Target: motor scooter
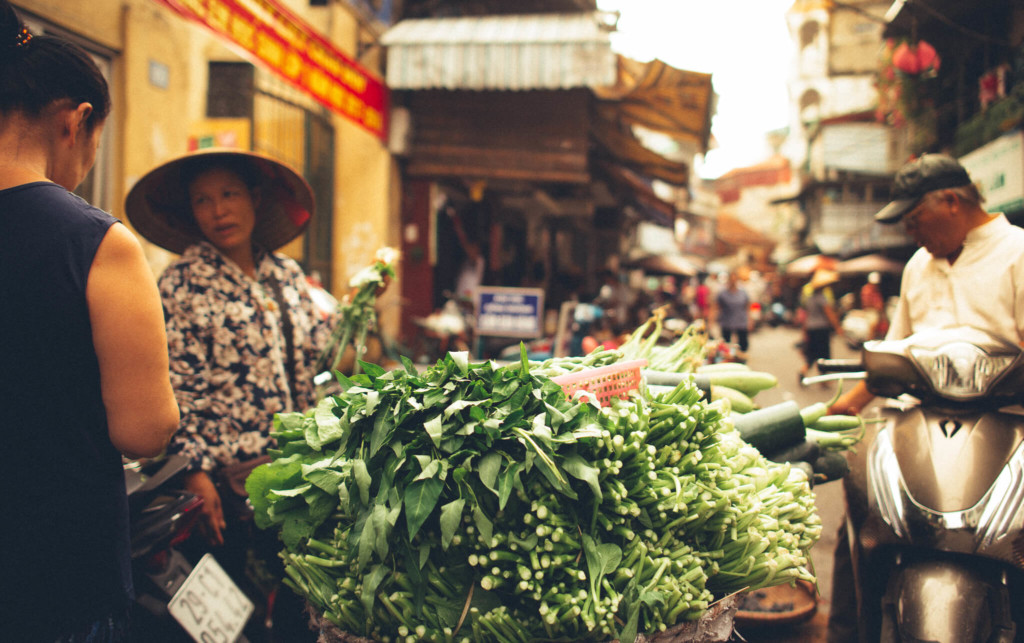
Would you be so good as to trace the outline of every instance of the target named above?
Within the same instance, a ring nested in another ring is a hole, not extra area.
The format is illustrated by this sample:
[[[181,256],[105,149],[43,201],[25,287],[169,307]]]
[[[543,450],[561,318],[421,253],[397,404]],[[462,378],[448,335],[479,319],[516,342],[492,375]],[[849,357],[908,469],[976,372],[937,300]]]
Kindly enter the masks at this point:
[[[170,456],[159,460],[127,462],[124,471],[129,504],[132,570],[137,598],[132,606],[130,639],[132,643],[185,643],[193,640],[202,643],[248,643],[246,637],[240,633],[253,611],[252,603],[223,571],[209,553],[193,565],[177,547],[187,539],[201,517],[202,499],[184,490],[181,483],[188,461],[184,456]]]
[[[804,379],[804,383],[862,376],[871,392],[886,399],[879,422],[873,425],[857,452],[849,455],[851,470],[844,480],[849,538],[856,584],[861,641],[1009,642],[1015,640],[1024,618],[1024,423],[1024,360],[1021,347],[971,328],[922,332],[897,341],[878,340],[865,342],[861,360],[820,360],[819,367],[826,375]],[[862,368],[857,374],[835,372]]]

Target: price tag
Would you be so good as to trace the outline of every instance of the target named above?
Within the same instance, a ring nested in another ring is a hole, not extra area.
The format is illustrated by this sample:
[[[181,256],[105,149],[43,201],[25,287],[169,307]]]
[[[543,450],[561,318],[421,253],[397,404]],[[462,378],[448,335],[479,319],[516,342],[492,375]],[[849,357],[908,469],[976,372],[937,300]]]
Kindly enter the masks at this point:
[[[211,554],[206,553],[168,603],[168,611],[197,643],[234,643],[253,611],[253,604],[224,571]]]

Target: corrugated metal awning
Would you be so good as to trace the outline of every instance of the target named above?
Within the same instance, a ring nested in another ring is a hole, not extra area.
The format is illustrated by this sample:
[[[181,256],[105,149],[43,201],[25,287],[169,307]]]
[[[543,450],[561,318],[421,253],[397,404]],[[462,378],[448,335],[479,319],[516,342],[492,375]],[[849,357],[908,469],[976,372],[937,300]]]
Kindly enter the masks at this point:
[[[607,86],[616,83],[616,57],[611,48],[609,28],[602,20],[602,11],[567,14],[539,14],[413,19],[403,20],[385,33],[381,41],[388,48],[386,82],[391,89],[533,90]]]

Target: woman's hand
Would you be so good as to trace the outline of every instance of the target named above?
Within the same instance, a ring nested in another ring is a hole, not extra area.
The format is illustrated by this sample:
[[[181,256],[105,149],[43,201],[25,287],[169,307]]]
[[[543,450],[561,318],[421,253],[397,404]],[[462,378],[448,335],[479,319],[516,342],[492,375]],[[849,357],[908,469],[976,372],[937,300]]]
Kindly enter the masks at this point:
[[[222,532],[226,527],[220,496],[212,480],[205,471],[198,471],[190,474],[186,477],[185,484],[187,491],[203,499],[202,518],[200,525],[201,531],[211,545],[223,545],[224,541]]]

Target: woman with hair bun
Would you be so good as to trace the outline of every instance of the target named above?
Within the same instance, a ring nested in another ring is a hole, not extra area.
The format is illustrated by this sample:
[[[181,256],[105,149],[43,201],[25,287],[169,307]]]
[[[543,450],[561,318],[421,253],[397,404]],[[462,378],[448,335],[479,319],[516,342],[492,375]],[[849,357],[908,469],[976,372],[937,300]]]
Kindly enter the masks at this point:
[[[158,290],[138,241],[124,225],[71,193],[92,167],[111,103],[105,78],[84,50],[62,39],[31,34],[6,0],[0,0],[0,229],[0,391],[3,397],[2,434],[5,461],[0,470],[0,512],[5,518],[0,559],[0,630],[7,641],[90,642],[125,640],[132,594],[127,503],[121,457],[155,456],[163,451],[178,424],[179,414],[169,379],[165,329]]]

